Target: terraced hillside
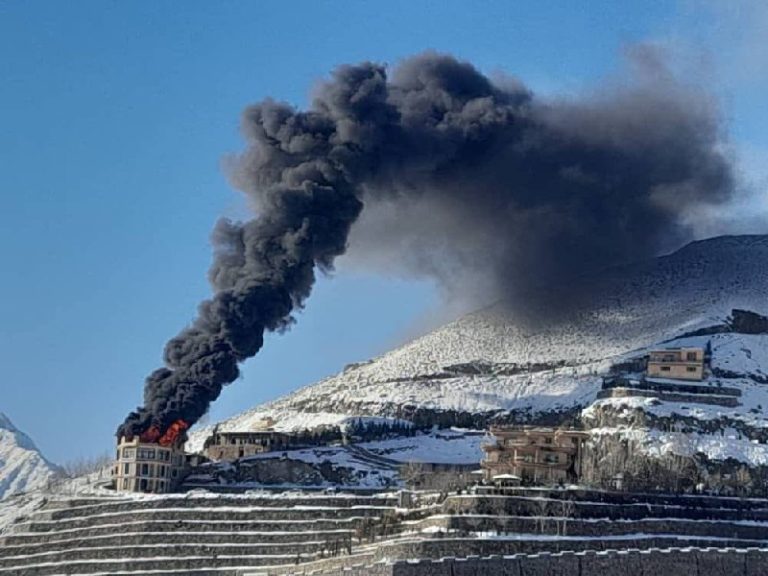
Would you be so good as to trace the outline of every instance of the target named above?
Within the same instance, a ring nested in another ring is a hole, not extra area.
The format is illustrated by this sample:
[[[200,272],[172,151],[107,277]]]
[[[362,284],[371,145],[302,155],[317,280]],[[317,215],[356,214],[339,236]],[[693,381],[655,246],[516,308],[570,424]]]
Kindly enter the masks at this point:
[[[503,493],[480,487],[477,493],[447,496],[422,493],[411,508],[397,508],[395,494],[370,495],[290,493],[225,496],[199,493],[185,496],[58,498],[46,502],[0,535],[0,574],[31,576],[61,574],[193,574],[197,575],[294,574],[320,570],[333,575],[354,564],[373,564],[393,559],[429,559],[477,556],[683,547],[744,549],[765,548],[768,541],[768,500],[694,496],[653,495],[581,490],[509,489]]]
[[[599,552],[610,550],[725,549],[735,550],[764,549],[768,543],[768,501],[695,496],[670,496],[589,491],[517,489],[504,494],[492,493],[449,497],[422,518],[404,521],[397,535],[355,549],[352,555],[293,566],[274,567],[269,574],[365,574],[365,570],[342,572],[346,568],[357,566],[376,566],[394,559],[428,561],[422,574],[455,574],[451,570],[429,564],[429,560],[449,558],[491,557],[497,560],[512,555]],[[523,570],[522,574],[582,574],[588,576],[622,574],[620,562],[602,571],[578,571],[582,561],[572,554],[561,572],[543,568]],[[752,557],[752,569],[757,561],[760,569],[756,571],[710,572],[719,576],[768,573],[768,553]],[[472,563],[464,561],[462,574],[497,574],[502,572],[475,572],[470,570]],[[526,560],[521,555],[516,561],[524,567]],[[745,565],[745,556],[735,562],[741,567]],[[529,567],[538,563],[528,559]],[[691,574],[698,574],[693,565]]]
[[[192,494],[187,496],[112,498],[99,497],[54,499],[46,502],[27,517],[21,518],[0,536],[0,574],[32,576],[59,574],[237,574],[246,569],[263,569],[267,566],[293,564],[349,551],[361,527],[380,522],[382,517],[394,514],[395,498],[391,495],[366,496],[307,494],[220,496]]]

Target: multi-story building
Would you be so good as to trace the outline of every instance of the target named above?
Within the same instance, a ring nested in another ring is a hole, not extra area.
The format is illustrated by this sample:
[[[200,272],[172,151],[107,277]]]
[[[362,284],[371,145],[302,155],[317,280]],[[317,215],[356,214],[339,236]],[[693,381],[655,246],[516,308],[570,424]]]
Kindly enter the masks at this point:
[[[541,427],[521,426],[519,427],[492,427],[491,432],[496,439],[496,443],[483,446],[486,455],[482,463],[486,480],[492,481],[496,478],[516,476],[526,483],[557,483],[578,481],[581,474],[581,456],[584,443],[589,436],[586,432],[569,429],[557,429]]]
[[[155,443],[142,442],[137,435],[131,441],[121,437],[117,450],[117,459],[114,472],[115,488],[119,491],[162,493],[169,492],[175,488],[182,478],[186,467],[186,460],[183,443],[179,442],[166,446]]]
[[[232,460],[260,453],[286,449],[298,446],[296,438],[291,435],[270,430],[260,430],[240,432],[221,432],[214,430],[212,434],[206,441],[204,445],[204,450],[207,457],[213,460]]]
[[[647,370],[647,376],[653,378],[665,378],[685,380],[701,381],[704,376],[705,351],[701,348],[669,348],[649,351]]]

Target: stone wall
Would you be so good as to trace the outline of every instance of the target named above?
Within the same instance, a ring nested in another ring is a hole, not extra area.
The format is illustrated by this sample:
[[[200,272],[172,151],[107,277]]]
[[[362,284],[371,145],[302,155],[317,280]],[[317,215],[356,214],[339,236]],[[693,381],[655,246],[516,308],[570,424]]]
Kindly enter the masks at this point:
[[[617,387],[599,391],[597,399],[612,398],[645,397],[650,398],[656,398],[667,402],[690,403],[736,407],[741,404],[739,398],[732,394],[723,393],[722,395],[708,394],[690,394],[662,391],[648,390],[636,388],[623,388]]]
[[[388,544],[384,543],[374,549],[374,560],[383,561],[394,558],[413,558],[436,559],[448,557],[469,557],[504,556],[516,554],[533,555],[550,552],[575,551],[589,551],[600,552],[618,549],[660,549],[680,546],[680,538],[659,536],[648,538],[624,538],[620,540],[604,540],[597,536],[592,539],[536,539],[526,535],[521,538],[506,539],[440,538]],[[685,538],[685,545],[694,548],[704,548],[721,545],[722,538],[697,538]],[[743,543],[740,549],[745,549],[749,546],[760,546],[762,541],[753,541],[749,543]]]
[[[768,510],[758,508],[759,501],[740,501],[733,498],[731,505],[722,498],[723,508],[710,507],[703,497],[700,502],[692,501],[681,497],[678,504],[671,498],[667,503],[660,500],[640,500],[634,505],[628,498],[626,503],[616,502],[611,499],[585,501],[561,499],[545,500],[543,492],[539,498],[533,498],[522,496],[495,496],[491,495],[473,496],[452,496],[446,499],[441,508],[442,514],[465,515],[469,514],[498,516],[502,515],[538,517],[562,517],[587,519],[640,520],[648,518],[679,518],[691,520],[751,520],[768,523]],[[756,508],[747,508],[751,504]]]
[[[768,571],[768,549],[669,548],[644,550],[567,552],[526,555],[456,558],[446,558],[439,560],[400,561],[393,563],[383,563],[329,568],[316,571],[298,571],[290,573],[296,576],[535,576],[645,576],[651,574],[684,574],[688,576],[764,576]]]

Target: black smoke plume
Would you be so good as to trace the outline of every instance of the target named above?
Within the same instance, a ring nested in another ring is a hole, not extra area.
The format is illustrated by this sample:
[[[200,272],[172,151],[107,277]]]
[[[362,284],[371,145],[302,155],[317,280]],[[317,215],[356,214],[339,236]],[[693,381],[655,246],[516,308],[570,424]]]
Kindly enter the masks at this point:
[[[536,286],[568,280],[589,270],[652,255],[667,244],[684,240],[698,207],[726,202],[732,190],[732,171],[721,149],[720,127],[715,108],[706,96],[679,83],[646,51],[638,51],[642,74],[583,99],[541,100],[516,80],[493,81],[468,64],[448,56],[430,53],[411,58],[392,70],[374,63],[340,67],[318,90],[310,110],[302,111],[270,99],[247,108],[242,118],[247,150],[233,162],[233,182],[253,199],[259,216],[243,224],[221,220],[212,235],[216,255],[209,275],[215,295],[200,305],[198,318],[165,346],[165,365],[146,379],[143,407],[130,414],[117,433],[132,436],[153,426],[162,431],[179,419],[191,425],[201,417],[224,386],[238,377],[238,363],[259,352],[265,332],[284,329],[309,295],[318,270],[331,270],[335,258],[346,251],[350,230],[366,204],[372,215],[356,233],[363,256],[397,248],[400,259],[419,273],[432,274],[449,283],[466,275],[482,277],[501,294],[531,294]],[[385,226],[377,225],[376,213],[396,214]]]

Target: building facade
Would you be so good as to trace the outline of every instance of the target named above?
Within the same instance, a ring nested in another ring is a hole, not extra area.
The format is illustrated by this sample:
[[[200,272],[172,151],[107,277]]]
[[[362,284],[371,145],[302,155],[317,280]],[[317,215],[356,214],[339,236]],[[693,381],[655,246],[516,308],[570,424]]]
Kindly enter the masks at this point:
[[[186,460],[183,443],[165,446],[155,443],[142,443],[138,436],[131,440],[127,440],[123,437],[118,444],[117,457],[114,473],[115,487],[117,491],[122,491],[156,493],[164,493],[172,491],[182,479],[186,468]]]
[[[485,456],[482,465],[485,480],[492,481],[496,478],[517,477],[524,483],[552,484],[578,481],[581,475],[581,457],[584,444],[589,437],[588,433],[576,430],[525,426],[518,427],[492,427],[491,432],[495,438],[495,443],[484,446]]]
[[[671,348],[667,349],[655,350],[650,352],[648,357],[647,372],[647,377],[665,378],[696,381],[701,381],[704,376],[705,351],[701,348]]]
[[[295,438],[290,435],[270,430],[264,430],[241,432],[221,432],[216,429],[206,441],[204,447],[205,455],[212,460],[232,460],[266,452],[289,449],[298,445]]]

